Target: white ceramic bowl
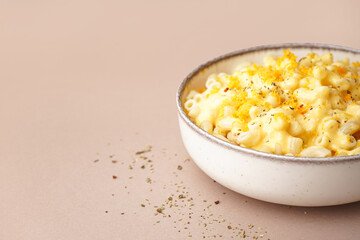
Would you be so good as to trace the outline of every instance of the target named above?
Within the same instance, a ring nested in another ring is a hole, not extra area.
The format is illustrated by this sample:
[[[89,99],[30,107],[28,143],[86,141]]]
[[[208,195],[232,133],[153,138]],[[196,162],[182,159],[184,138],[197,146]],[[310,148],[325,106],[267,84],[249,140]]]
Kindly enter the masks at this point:
[[[183,106],[185,97],[190,89],[199,89],[204,88],[206,77],[213,73],[232,73],[235,67],[241,62],[248,61],[262,64],[263,57],[269,54],[282,55],[282,49],[290,49],[299,58],[304,56],[310,51],[322,54],[331,51],[335,60],[349,57],[351,61],[360,61],[360,50],[344,47],[331,45],[306,43],[296,44],[281,44],[256,47],[233,52],[216,58],[198,67],[185,78],[180,87],[177,94],[177,106],[181,133],[185,147],[196,164],[208,175],[222,185],[237,192],[253,198],[275,203],[300,206],[323,206],[343,204],[360,200],[360,155],[340,157],[316,158],[295,157],[266,153],[238,146],[219,139],[203,130],[190,120],[184,111]]]

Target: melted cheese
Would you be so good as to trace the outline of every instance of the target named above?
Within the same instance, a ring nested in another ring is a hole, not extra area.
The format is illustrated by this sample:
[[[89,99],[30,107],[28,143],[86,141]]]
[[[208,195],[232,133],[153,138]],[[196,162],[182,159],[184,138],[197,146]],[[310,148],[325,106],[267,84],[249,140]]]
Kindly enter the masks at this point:
[[[360,130],[360,84],[359,80],[360,68],[360,62],[349,63],[349,58],[334,63],[331,52],[320,57],[314,53],[310,53],[299,60],[290,50],[284,50],[281,57],[268,56],[264,58],[264,66],[255,64],[240,68],[230,75],[222,73],[210,76],[207,81],[207,88],[197,92],[202,97],[193,105],[188,106],[199,108],[199,112],[196,116],[192,114],[191,118],[199,127],[205,121],[212,126],[212,132],[216,135],[238,145],[272,153],[300,156],[324,156],[351,155],[360,153],[360,142],[358,138]],[[195,97],[189,95],[187,100],[191,100]],[[346,129],[351,125],[351,131]]]

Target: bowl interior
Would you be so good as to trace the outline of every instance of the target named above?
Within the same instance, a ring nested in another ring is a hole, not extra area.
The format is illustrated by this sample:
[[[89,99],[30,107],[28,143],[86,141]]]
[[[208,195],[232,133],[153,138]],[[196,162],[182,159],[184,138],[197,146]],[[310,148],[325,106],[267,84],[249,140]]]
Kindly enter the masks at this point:
[[[256,150],[245,148],[222,140],[204,131],[189,119],[184,110],[183,105],[190,90],[199,90],[204,88],[207,77],[214,73],[225,73],[230,74],[241,64],[245,62],[255,63],[261,65],[263,64],[263,58],[268,55],[283,56],[283,50],[288,49],[292,52],[300,59],[305,56],[310,52],[316,53],[321,56],[326,53],[332,52],[335,61],[341,60],[345,58],[349,58],[351,62],[360,61],[360,50],[351,48],[324,44],[302,43],[290,43],[288,44],[282,44],[262,46],[242,50],[229,53],[209,61],[201,65],[188,75],[182,83],[178,91],[177,100],[178,110],[180,115],[191,128],[210,140],[215,141],[224,146],[233,150],[244,152],[255,155],[259,157],[270,158],[277,160],[295,162],[301,160],[305,162],[321,164],[325,163],[329,161],[324,161],[324,158],[296,157],[260,152]],[[356,161],[360,161],[360,155],[351,155],[349,156],[344,156],[330,157],[326,158],[333,163],[337,162]]]

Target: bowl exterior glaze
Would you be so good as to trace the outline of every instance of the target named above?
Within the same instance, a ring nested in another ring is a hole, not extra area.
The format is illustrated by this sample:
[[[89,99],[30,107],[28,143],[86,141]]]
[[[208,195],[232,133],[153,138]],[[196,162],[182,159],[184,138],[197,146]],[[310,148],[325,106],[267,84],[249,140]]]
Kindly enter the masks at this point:
[[[254,62],[259,61],[266,55],[273,53],[278,54],[283,49],[290,48],[291,51],[302,53],[313,51],[321,53],[332,51],[341,57],[349,57],[356,60],[360,60],[360,50],[343,47],[320,44],[280,44],[256,47],[235,52],[222,56],[202,65],[189,74],[180,87],[177,98],[178,112],[181,135],[186,149],[196,164],[208,175],[219,183],[232,190],[250,197],[274,203],[298,206],[324,206],[344,204],[360,200],[360,155],[342,157],[314,158],[294,157],[265,153],[231,144],[215,137],[195,125],[185,114],[182,105],[188,89],[199,87],[203,85],[208,75],[214,72],[230,72],[239,62],[249,59]]]

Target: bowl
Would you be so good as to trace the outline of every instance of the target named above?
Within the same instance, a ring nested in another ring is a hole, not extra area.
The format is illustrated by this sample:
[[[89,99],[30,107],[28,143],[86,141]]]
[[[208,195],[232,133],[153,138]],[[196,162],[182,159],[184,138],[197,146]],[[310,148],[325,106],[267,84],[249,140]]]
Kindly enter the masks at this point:
[[[186,114],[183,106],[185,97],[191,89],[199,90],[204,87],[206,78],[213,73],[232,73],[236,66],[242,62],[248,61],[261,64],[263,57],[270,54],[281,55],[283,49],[289,49],[299,58],[306,55],[309,51],[321,54],[332,52],[335,60],[347,57],[352,61],[360,61],[360,50],[346,47],[325,44],[303,43],[289,43],[254,47],[232,52],[213,59],[199,66],[184,79],[177,92],[177,105],[179,122],[182,139],[185,147],[194,162],[210,177],[231,190],[256,199],[274,203],[297,206],[324,206],[344,204],[360,200],[360,155],[321,158],[309,157],[298,157],[266,153],[243,147],[221,140],[198,127]]]

